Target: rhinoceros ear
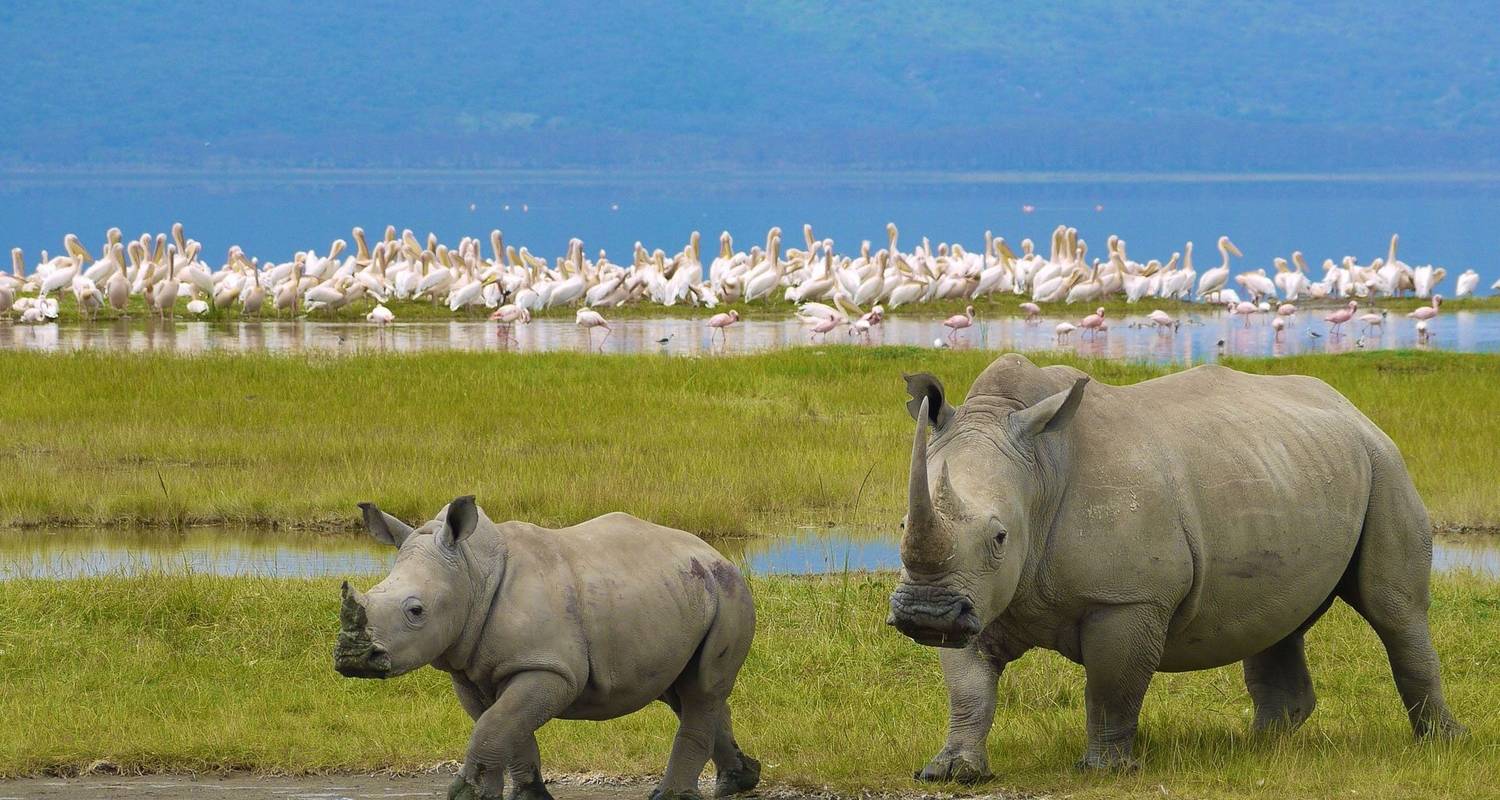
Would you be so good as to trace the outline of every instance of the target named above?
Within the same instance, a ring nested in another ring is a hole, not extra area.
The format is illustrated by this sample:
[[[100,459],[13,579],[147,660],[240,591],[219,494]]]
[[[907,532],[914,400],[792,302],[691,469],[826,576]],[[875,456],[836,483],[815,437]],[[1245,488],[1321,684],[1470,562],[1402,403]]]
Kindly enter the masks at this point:
[[[1089,378],[1085,376],[1077,380],[1070,389],[1056,393],[1027,408],[1012,413],[1009,418],[1012,434],[1024,437],[1033,437],[1060,429],[1066,425],[1074,415],[1081,400]]]
[[[413,529],[400,520],[380,510],[372,503],[359,503],[362,514],[363,522],[368,533],[379,542],[399,548]]]
[[[914,420],[918,419],[923,399],[927,400],[929,421],[936,430],[941,430],[953,415],[955,409],[946,403],[944,389],[939,379],[928,373],[919,373],[910,375],[903,375],[911,399],[906,405],[908,411]]]
[[[470,535],[477,525],[478,513],[474,495],[468,495],[456,499],[448,505],[443,527],[439,534],[441,543],[450,547],[454,547]]]

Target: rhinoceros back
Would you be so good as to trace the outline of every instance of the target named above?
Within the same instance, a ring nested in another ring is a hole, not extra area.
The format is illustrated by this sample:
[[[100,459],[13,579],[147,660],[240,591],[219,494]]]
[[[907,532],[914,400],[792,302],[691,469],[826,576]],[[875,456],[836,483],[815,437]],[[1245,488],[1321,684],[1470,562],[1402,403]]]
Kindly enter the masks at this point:
[[[1205,366],[1131,386],[1090,386],[1081,409],[1068,488],[1053,535],[1070,582],[1178,605],[1162,669],[1195,669],[1235,661],[1272,645],[1320,609],[1348,567],[1358,545],[1378,464],[1386,490],[1413,491],[1392,442],[1348,401],[1323,382],[1308,377],[1252,375],[1217,366]]]

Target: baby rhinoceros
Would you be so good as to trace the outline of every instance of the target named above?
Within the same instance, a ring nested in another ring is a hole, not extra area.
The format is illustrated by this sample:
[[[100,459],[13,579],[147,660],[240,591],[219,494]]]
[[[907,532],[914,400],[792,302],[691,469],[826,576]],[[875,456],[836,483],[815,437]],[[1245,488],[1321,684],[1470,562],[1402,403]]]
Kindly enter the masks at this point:
[[[519,522],[494,524],[468,495],[455,500],[416,530],[369,504],[361,504],[365,526],[376,540],[399,548],[393,572],[365,595],[344,584],[340,631],[334,654],[335,669],[347,677],[388,678],[429,664],[450,674],[460,703],[475,722],[462,769],[447,793],[449,798],[499,799],[508,773],[514,799],[547,800],[534,732],[551,718],[602,720],[620,717],[661,699],[679,716],[679,726],[664,776],[652,798],[697,798],[697,781],[710,756],[717,767],[717,797],[750,790],[758,783],[760,764],[740,750],[733,735],[727,699],[752,642],[755,620],[751,595],[744,577],[730,562],[697,537],[616,512],[558,531]]]

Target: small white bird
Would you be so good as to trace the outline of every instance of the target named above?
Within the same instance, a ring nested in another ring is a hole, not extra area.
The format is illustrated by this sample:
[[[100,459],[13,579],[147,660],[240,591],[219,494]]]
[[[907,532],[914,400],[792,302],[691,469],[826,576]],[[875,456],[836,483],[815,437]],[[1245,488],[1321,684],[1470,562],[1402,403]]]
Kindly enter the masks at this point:
[[[393,321],[395,316],[391,310],[383,304],[379,304],[366,315],[367,321],[383,326]]]
[[[196,316],[200,316],[207,313],[210,308],[208,303],[201,299],[193,299],[187,304],[186,309],[188,312]]]

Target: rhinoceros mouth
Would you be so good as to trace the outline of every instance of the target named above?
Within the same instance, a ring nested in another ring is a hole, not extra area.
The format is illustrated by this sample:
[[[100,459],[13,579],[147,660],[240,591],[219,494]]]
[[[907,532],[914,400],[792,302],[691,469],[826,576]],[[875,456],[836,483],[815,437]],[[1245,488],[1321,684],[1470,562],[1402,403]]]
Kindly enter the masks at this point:
[[[887,621],[903,634],[920,644],[928,646],[959,648],[966,646],[972,637],[978,634],[982,627],[971,602],[961,594],[940,586],[913,584],[903,584],[893,594],[890,601],[891,613]]]
[[[345,677],[364,678],[381,678],[390,677],[393,673],[390,657],[385,649],[373,643],[368,632],[364,630],[345,630],[340,631],[333,656],[335,670]]]

